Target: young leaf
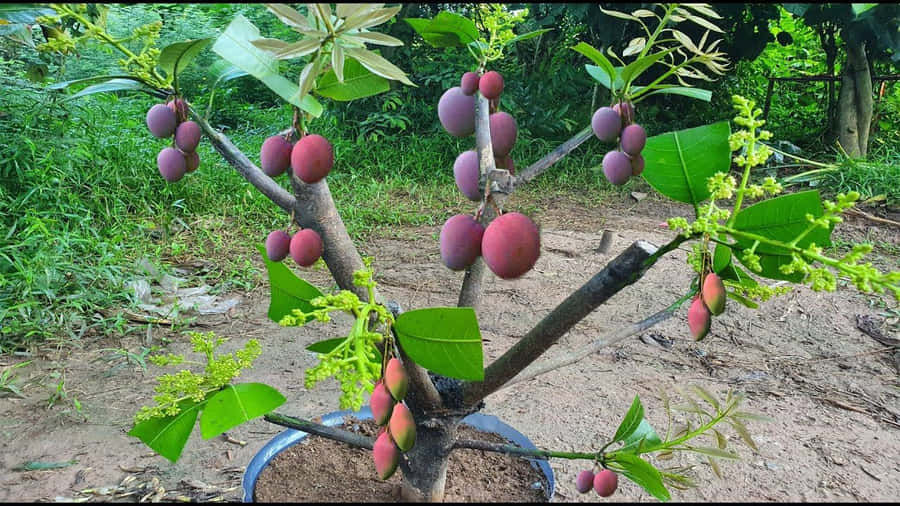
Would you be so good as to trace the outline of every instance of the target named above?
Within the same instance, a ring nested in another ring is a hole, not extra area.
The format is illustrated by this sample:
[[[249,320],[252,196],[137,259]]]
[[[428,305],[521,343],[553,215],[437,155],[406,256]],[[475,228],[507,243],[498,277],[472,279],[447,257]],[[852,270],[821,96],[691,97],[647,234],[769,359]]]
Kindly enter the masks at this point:
[[[362,32],[364,33],[348,34],[341,35],[340,39],[346,39],[360,43],[367,43],[386,46],[402,46],[403,42],[397,38],[378,32]]]
[[[701,14],[714,19],[722,19],[722,16],[720,15],[707,4],[689,3],[683,4],[686,7],[692,9]]]
[[[589,64],[585,64],[585,68],[589,75],[606,88],[611,90],[616,89],[620,89],[624,86],[624,82],[620,76],[621,67],[614,67],[615,78],[612,85],[609,79],[609,75],[601,67]]]
[[[228,385],[208,399],[200,421],[201,431],[203,439],[209,439],[252,419],[270,412],[285,402],[286,398],[273,387],[260,383],[243,383],[235,385]]]
[[[315,38],[306,38],[295,43],[289,44],[276,51],[272,51],[273,58],[280,60],[285,60],[297,58],[313,53],[321,47],[321,41]]]
[[[158,62],[160,69],[164,71],[169,78],[181,73],[212,40],[211,38],[204,38],[170,44],[161,51]]]
[[[269,53],[255,47],[250,41],[261,38],[258,28],[241,15],[237,15],[213,45],[213,51],[230,63],[258,79],[283,99],[316,117],[320,116],[323,110],[321,105],[315,98],[308,94],[301,97],[298,85],[289,81],[278,73],[278,62]]]
[[[709,464],[711,469],[718,478],[721,479],[722,475],[720,469],[718,465],[715,461],[713,457],[709,456],[707,456],[707,460]]]
[[[643,96],[648,96],[656,94],[672,94],[684,96],[701,100],[708,102],[711,100],[712,91],[690,87],[678,86],[674,86],[654,90],[644,93]]]
[[[599,8],[603,13],[613,17],[629,20],[638,21],[638,18],[635,16],[617,11],[604,9],[598,5]]]
[[[732,426],[747,446],[751,448],[753,451],[758,453],[758,449],[749,432],[744,424],[738,420],[734,418],[727,418],[728,423]]]
[[[743,296],[732,291],[728,291],[726,296],[736,301],[746,307],[753,309],[758,309],[759,305],[755,302]]]
[[[771,422],[775,420],[771,417],[770,417],[753,413],[740,411],[735,411],[729,416],[736,418],[749,420],[754,421]]]
[[[631,453],[639,453],[651,451],[655,448],[659,446],[662,442],[656,432],[646,419],[642,419],[639,425],[631,434],[623,440],[624,446],[617,451]]]
[[[415,86],[407,77],[403,71],[390,62],[374,52],[365,49],[357,48],[344,48],[346,55],[356,60],[373,73],[388,79],[397,80],[410,86]]]
[[[309,301],[324,294],[318,288],[299,278],[281,262],[273,262],[267,258],[264,246],[258,245],[260,251],[267,268],[271,291],[268,317],[277,323],[286,315],[292,314],[292,309],[300,309],[305,312],[311,312],[313,308]]]
[[[644,409],[637,395],[636,395],[631,406],[619,426],[613,438],[613,442],[621,441],[630,436],[639,427],[644,415]]]
[[[264,4],[267,9],[278,17],[282,22],[291,27],[302,30],[310,30],[311,28],[306,19],[297,11],[291,7],[285,4]]]
[[[336,44],[332,47],[332,69],[339,83],[344,83],[344,59],[343,50],[340,45]]]
[[[718,448],[724,450],[727,446],[727,439],[722,433],[715,429],[712,430],[715,436]]]
[[[333,338],[327,339],[313,343],[305,347],[306,350],[313,352],[327,354],[348,339],[345,337],[339,337],[337,338]]]
[[[677,201],[689,203],[698,203],[708,198],[710,194],[707,185],[707,179],[717,172],[728,172],[731,165],[731,153],[728,141],[730,127],[728,121],[721,121],[713,124],[657,135],[649,138],[642,153],[647,167],[642,175],[651,186],[664,195]]]
[[[717,448],[711,447],[687,447],[687,450],[690,451],[702,454],[719,458],[736,459],[740,458],[738,454]]]
[[[400,314],[393,327],[400,344],[405,352],[413,361],[437,374],[470,381],[483,381],[483,354],[480,331],[474,309],[467,307],[437,307],[410,311]]]
[[[718,411],[720,407],[719,403],[712,394],[703,388],[697,385],[692,385],[692,388],[697,394],[699,396],[711,405]]]
[[[336,15],[340,18],[346,18],[352,15],[359,16],[364,16],[369,13],[382,8],[384,4],[376,3],[371,4],[355,3],[338,3],[336,7]]]
[[[344,59],[343,74],[344,79],[343,83],[339,82],[333,69],[323,75],[319,80],[316,91],[320,95],[339,101],[348,101],[375,95],[390,90],[390,85],[388,80],[371,72],[354,59]]]
[[[179,403],[180,412],[176,415],[160,418],[154,418],[140,422],[129,431],[128,435],[137,437],[149,447],[172,462],[176,462],[180,456],[187,441],[192,431],[198,415],[206,401],[198,402],[191,400],[187,400]]]
[[[77,85],[99,82],[104,82],[116,79],[133,80],[131,81],[144,82],[136,77],[125,75],[106,75],[102,76],[98,76],[54,83],[45,87],[51,90],[70,88],[69,87]]]
[[[651,464],[637,455],[625,453],[621,454],[617,453],[615,461],[622,469],[622,474],[643,488],[660,501],[669,501],[670,495],[663,482],[661,473]]]
[[[400,11],[402,7],[401,5],[369,11],[362,10],[345,19],[344,24],[339,28],[343,32],[351,30],[361,30],[382,24],[390,19]]]

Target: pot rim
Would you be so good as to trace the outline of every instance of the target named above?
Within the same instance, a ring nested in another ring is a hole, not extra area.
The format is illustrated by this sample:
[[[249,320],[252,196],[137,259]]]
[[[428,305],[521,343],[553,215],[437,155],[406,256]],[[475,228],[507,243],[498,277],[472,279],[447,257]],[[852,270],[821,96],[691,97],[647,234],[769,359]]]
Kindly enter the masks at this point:
[[[286,429],[275,436],[255,454],[247,466],[242,479],[243,503],[253,502],[255,485],[260,473],[276,455],[308,437],[309,433],[293,429]],[[464,418],[461,422],[479,430],[497,434],[526,449],[537,449],[535,445],[523,434],[502,421],[495,416],[478,413],[472,413]],[[344,421],[344,417],[349,415],[361,420],[372,419],[371,407],[364,406],[359,411],[347,410],[335,411],[322,416],[322,424],[328,426],[341,425]],[[555,492],[555,480],[553,471],[547,460],[526,457],[527,460],[543,474],[546,480],[545,494],[549,503]]]

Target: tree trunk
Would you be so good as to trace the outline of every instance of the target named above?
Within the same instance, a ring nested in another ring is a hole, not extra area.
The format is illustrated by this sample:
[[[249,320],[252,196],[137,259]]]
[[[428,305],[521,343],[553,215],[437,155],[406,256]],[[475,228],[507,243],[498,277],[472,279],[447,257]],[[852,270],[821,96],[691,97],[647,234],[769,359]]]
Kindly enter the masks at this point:
[[[847,57],[843,75],[838,105],[838,141],[846,153],[853,157],[866,157],[870,125],[872,117],[873,107],[871,76],[865,49],[865,42],[848,35],[846,42],[846,49]]]
[[[423,420],[417,420],[416,429],[416,439],[413,447],[401,457],[400,466],[403,473],[403,481],[401,491],[401,500],[413,502],[443,502],[444,497],[449,456],[456,438],[457,429],[462,417],[441,415]]]

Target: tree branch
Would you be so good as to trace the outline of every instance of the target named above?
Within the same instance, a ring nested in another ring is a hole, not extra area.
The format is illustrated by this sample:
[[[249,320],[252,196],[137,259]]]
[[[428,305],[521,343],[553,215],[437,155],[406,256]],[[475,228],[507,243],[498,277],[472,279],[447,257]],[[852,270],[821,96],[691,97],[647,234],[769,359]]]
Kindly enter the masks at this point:
[[[480,180],[486,183],[480,187],[485,191],[489,187],[494,176],[500,173],[496,168],[490,136],[489,121],[489,101],[477,92],[476,97],[475,126],[476,148],[479,156]],[[482,293],[482,283],[485,272],[484,260],[479,256],[473,264],[466,269],[458,300],[458,307],[471,307],[477,311]],[[479,223],[486,226],[496,215],[492,205],[484,205]]]
[[[274,424],[339,441],[353,446],[373,450],[374,438],[363,436],[355,433],[306,420],[276,413],[264,414],[264,419],[269,422]]]
[[[574,325],[623,288],[638,280],[656,260],[689,238],[679,235],[660,249],[644,241],[636,241],[590,280],[563,301],[516,344],[486,368],[483,382],[467,382],[463,388],[465,404],[471,406],[497,390],[523,370],[540,356]]]
[[[245,155],[223,134],[212,128],[210,124],[195,111],[190,109],[192,118],[197,122],[217,152],[249,182],[274,203],[287,212],[293,210],[295,203],[295,198],[275,181],[268,176]]]
[[[604,336],[577,350],[546,361],[539,364],[533,364],[503,385],[497,391],[505,389],[516,383],[529,380],[546,373],[577,362],[589,356],[603,348],[617,343],[629,337],[640,333],[670,318],[697,290],[693,290],[668,307],[641,321],[630,324]]]
[[[516,188],[538,176],[554,164],[593,136],[592,127],[589,125],[574,136],[533,164],[520,172],[513,182],[513,187]]]

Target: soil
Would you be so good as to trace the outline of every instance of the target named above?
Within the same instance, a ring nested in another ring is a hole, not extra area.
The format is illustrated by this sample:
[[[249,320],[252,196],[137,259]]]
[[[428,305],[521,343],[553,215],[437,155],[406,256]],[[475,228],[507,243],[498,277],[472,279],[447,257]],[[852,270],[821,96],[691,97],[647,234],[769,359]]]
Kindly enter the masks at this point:
[[[393,476],[384,482],[373,475],[372,452],[316,436],[309,437],[279,453],[261,473],[257,481],[254,499],[258,502],[397,502],[400,498],[400,486],[402,471],[399,467]],[[546,502],[544,478],[540,471],[527,460],[506,455],[475,450],[463,449],[451,453],[448,468],[444,502]],[[345,422],[340,428],[372,437],[376,436],[378,428],[372,420],[360,421],[351,419]],[[498,443],[510,443],[496,434],[483,432],[464,425],[458,429],[459,438],[478,439]]]
[[[705,458],[688,452],[654,464],[665,467],[686,467],[697,488],[671,491],[674,501],[894,501],[900,494],[900,353],[885,344],[898,337],[898,305],[890,297],[862,294],[842,284],[835,293],[817,293],[801,286],[752,310],[730,301],[724,314],[714,319],[709,337],[698,343],[689,338],[683,307],[673,318],[572,365],[514,385],[487,398],[483,412],[496,416],[529,437],[540,448],[567,451],[596,451],[611,437],[635,395],[640,396],[651,424],[664,434],[667,421],[660,394],[696,384],[722,398],[730,388],[746,393],[745,410],[770,416],[773,422],[747,422],[759,452],[750,451],[730,427],[722,428],[730,448],[740,453],[740,460],[718,462],[723,478],[716,477]],[[170,463],[127,434],[138,407],[151,402],[156,375],[173,370],[140,363],[115,350],[126,350],[137,357],[144,346],[165,344],[169,352],[191,354],[185,330],[213,331],[230,339],[223,347],[224,353],[241,347],[250,338],[260,339],[264,353],[239,381],[269,383],[288,398],[278,412],[308,418],[338,410],[339,385],[330,379],[307,391],[301,374],[316,358],[303,348],[314,341],[347,334],[350,318],[284,329],[267,319],[268,287],[260,259],[247,255],[263,274],[260,286],[241,295],[241,302],[226,315],[200,315],[187,326],[138,325],[121,335],[66,337],[33,350],[30,356],[1,356],[0,370],[31,359],[29,364],[11,371],[24,397],[0,396],[0,501],[241,500],[240,475],[254,454],[283,428],[256,419],[214,439],[203,440],[195,430],[178,463]],[[506,207],[528,213],[542,229],[542,254],[533,270],[518,280],[504,281],[487,274],[483,304],[478,312],[487,364],[506,350],[551,309],[636,239],[665,244],[673,234],[658,224],[669,216],[689,216],[691,208],[650,198],[610,197],[602,203],[547,194],[536,203],[516,194]],[[406,309],[455,304],[462,276],[441,266],[436,242],[440,226],[402,228],[361,245],[361,253],[374,256],[379,291]],[[666,307],[686,289],[691,276],[684,247],[661,259],[641,280],[623,290],[567,333],[545,356],[552,358]],[[881,269],[899,269],[900,233],[892,225],[850,216],[834,230],[838,240],[868,240],[877,246],[873,262]],[[576,473],[588,467],[583,461],[552,459],[557,485],[553,501],[600,501],[596,494],[578,494],[574,487]],[[625,478],[613,498],[622,501],[653,501],[653,497]],[[327,271],[304,269],[301,276],[328,291],[334,287]],[[616,232],[608,251],[598,251],[603,229]],[[43,470],[23,470],[22,465],[35,462],[57,466]]]

